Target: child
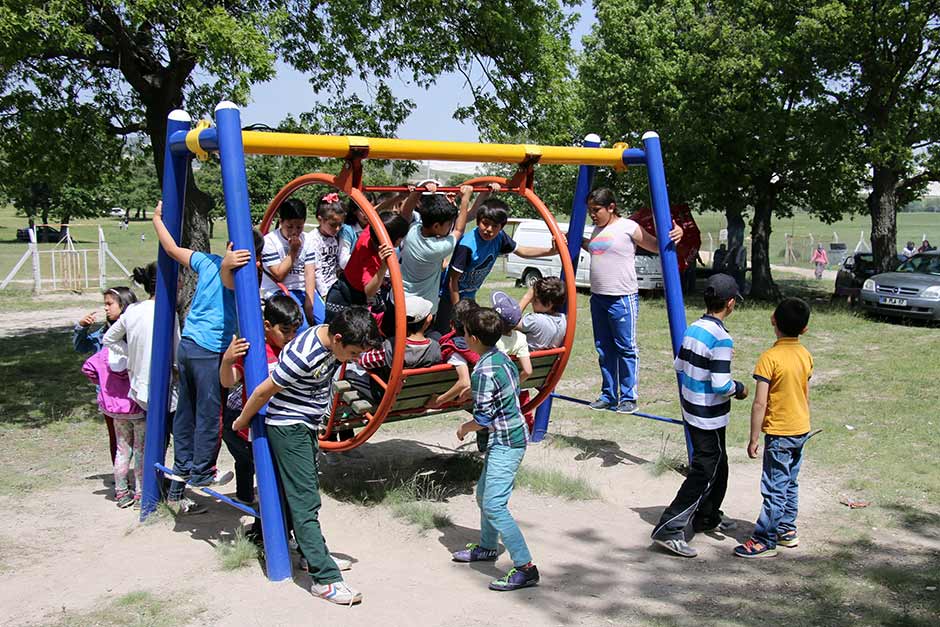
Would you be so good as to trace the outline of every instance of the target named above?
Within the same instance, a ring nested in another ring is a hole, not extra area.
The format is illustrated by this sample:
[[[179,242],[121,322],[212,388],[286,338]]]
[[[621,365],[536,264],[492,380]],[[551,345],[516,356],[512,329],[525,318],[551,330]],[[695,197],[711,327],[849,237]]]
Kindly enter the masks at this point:
[[[92,326],[95,322],[96,312],[90,312],[76,323],[73,334],[73,347],[77,353],[98,353],[103,347],[102,338],[113,323],[124,313],[128,306],[137,302],[136,294],[129,288],[121,286],[105,290],[103,294],[105,320],[102,326],[92,331]],[[114,462],[117,449],[117,442],[113,419],[103,412],[109,436],[109,449],[112,461]]]
[[[481,308],[468,315],[466,334],[469,347],[481,355],[471,377],[473,404],[473,418],[458,427],[457,436],[461,442],[468,433],[486,429],[491,435],[476,493],[481,512],[481,535],[479,544],[468,544],[466,549],[453,553],[452,558],[459,562],[496,561],[498,554],[498,540],[501,535],[514,566],[505,576],[490,582],[490,589],[500,591],[514,590],[537,584],[539,580],[538,568],[534,565],[523,535],[508,510],[508,503],[516,474],[526,451],[528,433],[520,411],[518,371],[508,356],[495,347],[503,331],[503,321],[494,310]]]
[[[521,309],[518,303],[506,293],[499,291],[494,291],[491,297],[492,306],[499,316],[503,324],[502,334],[497,343],[497,348],[518,360],[521,371],[519,375],[520,384],[526,380],[532,373],[532,368],[528,342],[525,335],[517,329],[522,319]]]
[[[198,275],[196,288],[178,347],[177,357],[179,376],[179,400],[173,423],[174,455],[173,473],[185,478],[191,486],[221,485],[232,478],[228,472],[224,478],[216,478],[215,461],[220,438],[221,390],[218,374],[220,360],[235,330],[235,311],[234,292],[223,285],[220,274],[222,260],[220,256],[191,250],[178,246],[162,221],[162,201],[153,212],[153,224],[163,250],[179,264],[189,268]],[[167,500],[172,509],[186,511],[182,498],[185,486],[180,482],[172,482]]]
[[[113,467],[115,486],[115,498],[120,509],[140,504],[144,440],[146,423],[144,410],[136,403],[129,398],[130,382],[126,372],[115,372],[108,367],[108,348],[105,347],[85,361],[81,371],[97,386],[97,394],[99,409],[105,417],[113,422],[116,439],[116,453],[113,459]],[[132,456],[134,460],[134,474],[137,486],[136,491],[128,481],[130,463]]]
[[[344,271],[328,292],[326,306],[325,319],[327,323],[344,310],[354,306],[365,306],[378,292],[385,277],[388,257],[392,255],[408,231],[408,224],[400,215],[387,212],[379,215],[392,242],[392,246],[380,245],[378,237],[369,227],[364,229],[357,240]]]
[[[254,502],[254,488],[253,483],[254,471],[252,451],[248,431],[233,431],[231,426],[243,407],[245,394],[243,382],[244,370],[244,357],[250,345],[245,339],[235,336],[222,358],[219,374],[221,385],[229,390],[223,414],[222,427],[222,438],[235,462],[236,499],[246,504]],[[263,313],[265,336],[265,345],[269,374],[277,364],[279,354],[285,345],[295,337],[302,318],[302,314],[294,299],[284,294],[276,294],[265,301]]]
[[[404,368],[420,368],[441,364],[441,349],[437,341],[428,338],[424,335],[432,321],[430,302],[418,296],[407,295],[405,299],[406,316],[407,324],[406,329],[407,335],[404,352]],[[390,373],[390,367],[393,357],[394,338],[386,338],[381,347],[364,352],[357,361],[365,370],[376,370],[379,377],[387,380]],[[383,390],[374,387],[370,376],[364,372],[359,373],[347,371],[346,379],[350,381],[363,399],[372,403],[383,394]]]
[[[566,302],[566,285],[557,277],[546,277],[538,280],[528,291],[519,304],[523,312],[531,301],[533,313],[524,315],[516,328],[525,335],[530,351],[560,347],[566,332],[566,316],[562,311]]]
[[[715,274],[710,277],[704,291],[706,314],[687,328],[680,351],[674,362],[675,369],[679,374],[682,413],[693,450],[689,473],[671,504],[666,508],[652,534],[653,541],[675,554],[685,557],[696,557],[697,551],[688,545],[685,530],[691,520],[695,532],[714,529],[731,530],[731,524],[722,522],[720,507],[727,489],[728,463],[725,441],[731,398],[744,399],[748,395],[745,386],[731,377],[731,361],[733,353],[733,342],[724,325],[724,321],[733,311],[740,298],[736,282],[729,275]]]
[[[282,291],[276,282],[281,282],[303,306],[304,276],[304,261],[303,254],[305,239],[304,229],[307,212],[305,203],[298,198],[289,198],[282,203],[278,210],[279,228],[266,234],[261,259],[265,274],[262,280],[261,290],[266,297]]]
[[[445,332],[450,308],[462,298],[475,299],[477,292],[492,269],[497,257],[513,253],[526,258],[550,256],[558,253],[554,243],[548,248],[520,246],[503,230],[508,220],[509,214],[508,206],[500,199],[489,197],[491,192],[499,192],[499,184],[490,184],[490,191],[479,194],[475,207],[479,207],[476,216],[477,226],[461,238],[454,251],[447,274],[438,325],[434,329]]]
[[[454,367],[459,379],[454,385],[441,395],[433,397],[429,403],[429,407],[439,407],[451,401],[468,397],[471,388],[470,377],[470,368],[478,362],[480,356],[467,345],[465,334],[466,323],[471,312],[476,311],[480,307],[475,301],[468,299],[462,299],[454,306],[451,321],[452,330],[440,338],[442,360]]]
[[[347,203],[344,223],[338,234],[339,244],[338,259],[340,268],[344,270],[348,262],[354,246],[360,234],[368,225],[368,221],[365,213],[360,206],[350,198]],[[375,207],[376,213],[380,213],[377,207]]]
[[[442,265],[445,259],[452,253],[466,226],[469,203],[472,187],[464,185],[461,189],[462,197],[459,211],[440,194],[423,195],[421,199],[421,221],[412,224],[403,242],[401,258],[402,281],[405,294],[419,296],[432,304],[431,315],[435,314],[438,308]],[[395,320],[394,304],[390,298],[383,318],[382,331],[387,336],[393,335]],[[407,221],[412,217],[408,203],[400,216]]]
[[[340,261],[339,257],[340,245],[339,231],[343,226],[345,211],[336,193],[329,193],[320,200],[317,211],[318,227],[307,236],[302,255],[305,299],[304,304],[304,311],[310,324],[321,324],[325,316],[325,300],[330,288],[336,282],[340,268]]]
[[[236,431],[247,428],[252,418],[268,402],[265,422],[268,441],[282,491],[291,519],[299,549],[306,560],[313,583],[311,593],[336,604],[350,605],[362,601],[362,594],[344,582],[337,565],[330,557],[318,520],[320,505],[317,453],[318,449],[318,428],[328,415],[331,398],[331,382],[340,363],[354,360],[371,345],[377,336],[375,321],[364,307],[351,307],[341,312],[329,324],[311,327],[286,345],[273,372],[250,396],[231,428]]]
[[[796,525],[798,501],[798,475],[803,458],[803,447],[810,435],[810,414],[808,396],[808,383],[813,371],[813,357],[798,340],[807,330],[811,310],[806,302],[797,298],[785,298],[777,307],[771,319],[777,339],[773,347],[762,354],[755,367],[754,377],[757,382],[751,415],[750,439],[747,449],[750,459],[758,456],[760,431],[765,432],[761,490],[763,497],[762,509],[751,538],[734,549],[735,555],[746,558],[772,557],[777,554],[776,545],[794,549],[799,543]]]

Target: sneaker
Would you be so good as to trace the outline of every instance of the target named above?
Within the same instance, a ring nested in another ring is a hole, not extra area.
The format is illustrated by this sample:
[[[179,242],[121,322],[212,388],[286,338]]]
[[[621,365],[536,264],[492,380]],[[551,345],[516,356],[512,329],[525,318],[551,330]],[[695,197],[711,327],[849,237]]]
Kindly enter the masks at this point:
[[[602,399],[598,399],[588,405],[590,409],[599,411],[611,409],[612,404]]]
[[[340,571],[347,571],[352,569],[352,561],[331,554],[330,556]],[[301,554],[299,561],[299,568],[305,572],[309,572],[308,563],[305,557]]]
[[[134,505],[135,499],[131,494],[126,494],[117,499],[117,507],[123,509],[130,507]]]
[[[513,568],[503,577],[492,581],[489,585],[489,589],[497,591],[510,591],[531,586],[538,584],[540,578],[536,565],[530,565],[527,567]]]
[[[314,583],[311,588],[312,594],[330,602],[341,605],[352,605],[362,602],[362,594],[342,581],[322,585]]]
[[[799,540],[796,529],[778,534],[777,543],[778,546],[782,546],[788,548],[796,548],[799,544]]]
[[[674,554],[682,557],[693,558],[697,556],[697,550],[693,548],[683,539],[663,539],[653,538],[653,542]]]
[[[753,538],[749,538],[744,544],[737,546],[734,550],[734,554],[739,557],[746,558],[757,558],[774,557],[778,554],[775,548],[771,548]]]
[[[465,549],[452,553],[452,557],[453,561],[465,563],[480,561],[496,561],[498,555],[498,551],[493,549],[485,549],[474,543],[468,543]]]
[[[187,514],[191,515],[207,513],[207,508],[203,505],[197,503],[187,497],[177,500],[168,500],[167,504],[174,513],[178,515]]]
[[[618,413],[633,414],[637,412],[637,405],[635,401],[626,400],[618,404],[614,410]]]

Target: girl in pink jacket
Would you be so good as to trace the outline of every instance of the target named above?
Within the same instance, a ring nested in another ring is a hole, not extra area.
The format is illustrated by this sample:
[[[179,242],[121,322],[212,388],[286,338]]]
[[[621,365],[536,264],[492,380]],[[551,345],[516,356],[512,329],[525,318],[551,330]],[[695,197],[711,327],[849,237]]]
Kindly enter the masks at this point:
[[[113,460],[115,487],[115,497],[118,507],[125,508],[133,505],[139,508],[145,431],[146,423],[144,410],[129,397],[130,389],[130,382],[126,371],[116,372],[110,369],[108,363],[108,349],[106,346],[85,361],[81,371],[94,383],[98,385],[98,406],[103,415],[113,421],[116,438],[116,453]],[[129,484],[128,477],[132,457],[134,461],[134,472],[137,488]]]

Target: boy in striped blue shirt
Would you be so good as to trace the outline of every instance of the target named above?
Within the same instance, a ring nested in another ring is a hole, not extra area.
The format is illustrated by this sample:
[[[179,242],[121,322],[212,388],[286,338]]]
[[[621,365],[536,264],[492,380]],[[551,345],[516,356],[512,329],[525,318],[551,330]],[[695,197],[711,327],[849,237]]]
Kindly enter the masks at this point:
[[[481,544],[468,544],[465,549],[452,554],[452,560],[459,562],[496,561],[498,554],[498,544],[500,535],[513,562],[513,567],[505,576],[489,583],[490,590],[510,591],[538,584],[539,576],[522,533],[508,509],[508,501],[511,495],[515,477],[526,451],[528,434],[519,403],[519,372],[510,357],[496,347],[503,331],[503,321],[494,309],[482,308],[470,312],[464,325],[469,348],[481,355],[470,376],[473,402],[473,418],[458,427],[457,436],[460,440],[473,431],[488,430],[490,435],[482,472],[477,486],[476,497],[481,510]]]
[[[236,431],[247,428],[251,420],[267,402],[268,406],[265,422],[266,433],[280,484],[291,518],[295,536],[313,582],[311,593],[332,602],[346,605],[361,602],[362,594],[344,582],[338,566],[328,552],[318,518],[321,502],[319,493],[317,459],[318,443],[318,428],[329,414],[331,381],[341,363],[354,360],[378,338],[378,330],[373,318],[365,308],[353,307],[343,311],[328,324],[311,327],[297,336],[282,349],[276,366],[269,377],[254,390],[231,428]]]
[[[731,377],[731,362],[733,354],[733,342],[724,325],[724,321],[733,311],[741,297],[735,280],[727,274],[716,274],[709,278],[704,293],[706,314],[687,328],[675,366],[679,378],[682,415],[692,444],[693,452],[688,474],[672,503],[666,508],[652,534],[654,542],[671,552],[684,557],[696,557],[697,551],[688,545],[686,530],[691,521],[694,533],[713,529],[730,530],[733,523],[722,523],[720,507],[727,489],[728,461],[725,443],[725,430],[729,420],[731,398],[742,399],[747,397],[747,387]]]

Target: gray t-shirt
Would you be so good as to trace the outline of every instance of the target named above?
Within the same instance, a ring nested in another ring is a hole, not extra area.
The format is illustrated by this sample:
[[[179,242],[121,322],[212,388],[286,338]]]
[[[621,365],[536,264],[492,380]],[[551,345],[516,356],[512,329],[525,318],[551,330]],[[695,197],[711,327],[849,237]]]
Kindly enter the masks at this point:
[[[537,350],[559,347],[563,342],[566,330],[566,314],[529,313],[523,317],[518,327],[525,335],[530,349]]]
[[[432,313],[436,313],[439,301],[440,282],[443,262],[454,250],[457,241],[453,234],[443,237],[426,237],[421,234],[421,222],[416,222],[411,227],[403,243],[401,257],[401,265],[402,281],[405,294],[417,295],[432,303]]]

